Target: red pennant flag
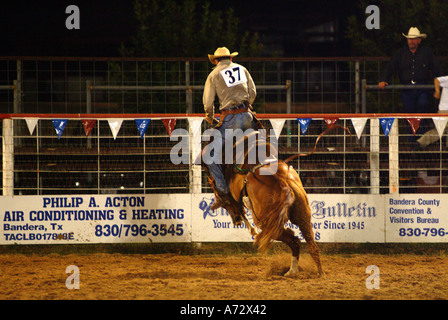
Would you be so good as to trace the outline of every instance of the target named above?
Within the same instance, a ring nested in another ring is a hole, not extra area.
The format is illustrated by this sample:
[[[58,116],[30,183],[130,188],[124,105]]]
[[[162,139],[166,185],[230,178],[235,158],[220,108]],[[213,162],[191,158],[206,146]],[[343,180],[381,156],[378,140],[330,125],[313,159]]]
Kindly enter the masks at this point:
[[[421,121],[423,119],[419,118],[408,118],[406,119],[410,126],[414,135],[415,136],[418,129]]]
[[[96,119],[84,119],[86,120],[82,120],[82,123],[84,130],[86,136],[89,136],[96,122]]]
[[[327,125],[328,128],[332,128],[338,120],[338,118],[325,118],[324,120]]]
[[[170,137],[173,131],[177,121],[177,119],[162,119],[163,122]]]

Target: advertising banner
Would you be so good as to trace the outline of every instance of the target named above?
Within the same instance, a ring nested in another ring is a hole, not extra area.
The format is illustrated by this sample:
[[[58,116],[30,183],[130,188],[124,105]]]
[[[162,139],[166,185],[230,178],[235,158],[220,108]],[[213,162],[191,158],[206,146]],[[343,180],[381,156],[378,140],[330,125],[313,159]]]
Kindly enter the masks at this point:
[[[398,196],[389,195],[385,197],[387,210],[386,215],[386,242],[448,242],[448,209],[447,211],[448,200],[447,195],[434,194],[414,195],[407,194]]]
[[[149,195],[77,195],[55,196],[0,196],[0,245],[11,244],[124,243],[217,242],[252,242],[253,238],[244,223],[240,226],[234,226],[227,211],[223,209],[209,210],[215,198],[213,194],[153,194]],[[442,194],[409,195],[317,194],[310,194],[309,199],[314,233],[316,242],[378,243],[411,242],[448,242],[448,195]],[[304,240],[298,227],[289,222],[285,225],[293,230],[297,236]],[[253,213],[249,212],[246,217],[253,226]]]
[[[176,194],[178,195],[132,195],[32,196],[0,197],[0,244],[51,244],[74,243],[111,243],[134,242],[191,242],[191,214],[190,195]]]
[[[210,193],[211,194],[197,194],[192,196],[192,210],[193,214],[192,219],[192,240],[195,242],[249,242],[253,241],[253,239],[244,223],[240,226],[234,226],[230,216],[226,210],[221,208],[214,210],[209,210],[214,201],[214,194]],[[249,212],[247,218],[253,227],[254,225],[251,211]]]
[[[378,195],[342,195],[332,194],[328,195],[320,194],[309,195],[310,204],[312,215],[312,223],[315,234],[316,241],[325,242],[370,242],[379,243],[384,242],[384,201],[378,201]]]
[[[385,242],[384,215],[384,201],[378,201],[378,195],[320,195],[311,194],[309,197],[312,216],[312,223],[315,235],[315,240],[319,242]],[[200,210],[199,214],[194,213],[192,221],[192,235],[193,241],[201,242],[212,241],[224,242],[254,241],[245,225],[235,227],[226,211],[222,209],[210,210],[214,198],[214,194],[201,194],[193,196],[192,207],[192,212]],[[293,230],[300,239],[304,240],[298,227],[289,222],[285,225]],[[253,225],[253,213],[249,211],[248,220]]]

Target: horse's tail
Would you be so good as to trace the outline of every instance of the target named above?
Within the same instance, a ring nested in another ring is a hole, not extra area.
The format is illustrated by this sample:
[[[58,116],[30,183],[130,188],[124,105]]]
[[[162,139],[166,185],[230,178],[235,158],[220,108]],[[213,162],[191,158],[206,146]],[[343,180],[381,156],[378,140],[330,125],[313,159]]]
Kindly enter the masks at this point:
[[[281,190],[280,194],[281,198],[277,200],[273,199],[273,208],[271,208],[270,212],[261,223],[261,231],[255,238],[254,245],[258,247],[259,251],[264,253],[269,249],[271,242],[279,237],[284,229],[284,225],[289,221],[289,208],[294,204],[294,195],[292,190],[284,179],[278,179]]]

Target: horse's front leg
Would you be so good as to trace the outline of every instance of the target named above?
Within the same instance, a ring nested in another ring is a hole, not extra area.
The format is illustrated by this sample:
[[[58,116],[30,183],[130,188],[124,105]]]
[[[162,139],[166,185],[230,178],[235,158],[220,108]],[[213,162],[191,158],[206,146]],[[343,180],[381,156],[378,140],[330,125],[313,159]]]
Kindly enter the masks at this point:
[[[249,229],[251,235],[254,237],[258,234],[247,219],[245,215],[246,214],[242,214],[243,221],[244,221],[246,225]],[[254,214],[254,210],[251,202],[249,198],[250,197],[243,197],[243,202],[245,207],[252,211],[252,214]]]
[[[255,229],[251,224],[246,217],[246,216],[244,213],[242,216],[242,219],[249,230],[250,234],[254,237],[258,234]]]

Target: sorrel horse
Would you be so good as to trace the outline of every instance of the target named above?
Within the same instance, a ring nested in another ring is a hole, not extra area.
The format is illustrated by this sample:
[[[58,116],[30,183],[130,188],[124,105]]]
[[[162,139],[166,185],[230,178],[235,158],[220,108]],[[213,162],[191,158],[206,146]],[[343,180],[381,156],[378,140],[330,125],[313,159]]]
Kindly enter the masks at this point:
[[[230,211],[238,212],[241,205],[252,211],[253,220],[256,227],[261,230],[258,234],[247,219],[244,212],[242,212],[242,219],[255,239],[254,243],[261,252],[266,252],[274,240],[285,242],[290,247],[292,254],[290,269],[284,276],[293,276],[299,272],[298,265],[300,250],[300,240],[291,229],[284,227],[289,220],[294,225],[298,226],[308,246],[308,250],[316,265],[319,276],[324,275],[320,259],[319,249],[315,241],[311,221],[311,212],[308,197],[297,172],[286,163],[297,157],[310,155],[314,153],[320,138],[328,132],[336,128],[342,128],[351,135],[350,131],[346,128],[335,124],[320,134],[316,140],[314,148],[310,153],[294,155],[283,161],[271,156],[264,159],[255,164],[248,161],[248,155],[260,152],[254,149],[262,148],[265,153],[277,155],[276,151],[271,144],[267,142],[265,138],[251,138],[260,134],[260,131],[254,131],[246,135],[233,145],[234,164],[224,164],[224,171],[234,202]],[[242,158],[238,158],[238,144],[243,144],[242,150],[247,150]],[[213,181],[209,176],[210,185],[214,188]]]
[[[255,239],[254,244],[262,252],[266,252],[274,240],[282,241],[290,247],[292,254],[290,269],[284,276],[292,276],[298,273],[298,264],[300,249],[300,240],[291,229],[284,227],[288,220],[299,227],[302,234],[308,245],[308,250],[316,265],[319,275],[323,275],[318,246],[314,239],[314,234],[311,223],[311,212],[307,195],[304,189],[300,178],[296,171],[284,161],[270,158],[257,164],[249,164],[247,160],[249,153],[262,146],[270,154],[277,154],[273,150],[273,146],[264,140],[259,138],[255,139],[256,145],[247,145],[251,135],[258,135],[257,130],[235,143],[234,152],[239,143],[246,144],[244,159],[242,165],[226,165],[225,172],[231,193],[236,202],[243,203],[246,208],[252,211],[253,220],[256,227],[261,230],[258,234],[243,214],[243,220]]]

